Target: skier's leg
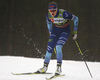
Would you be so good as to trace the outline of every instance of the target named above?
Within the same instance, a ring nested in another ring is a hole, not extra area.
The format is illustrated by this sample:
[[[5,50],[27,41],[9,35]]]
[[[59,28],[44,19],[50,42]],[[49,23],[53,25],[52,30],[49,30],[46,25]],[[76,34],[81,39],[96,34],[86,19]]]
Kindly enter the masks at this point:
[[[62,61],[62,56],[63,58],[62,49],[63,45],[57,45],[56,48],[56,53],[57,51],[56,57],[57,55],[57,69],[55,73],[55,74],[59,74],[63,71],[61,69]]]
[[[60,74],[62,72],[61,67],[63,54],[62,53],[62,48],[63,46],[66,42],[69,36],[69,33],[65,32],[63,32],[60,36],[58,41],[57,42],[56,50],[57,54],[56,57],[57,55],[57,69],[55,73],[56,74]]]
[[[56,54],[57,59],[57,63],[62,63],[62,56],[63,58],[62,49],[63,45],[57,45],[56,48],[57,56]]]
[[[58,39],[57,39],[56,35],[52,34],[51,33],[48,43],[47,50],[44,63],[45,63],[49,64],[51,57],[52,53],[54,50],[54,48],[56,44]]]
[[[62,56],[63,58],[62,52],[62,48],[64,44],[65,44],[68,39],[69,35],[69,33],[65,32],[63,32],[60,36],[58,41],[57,42],[56,46],[57,56],[57,61],[58,63],[62,63]]]
[[[51,53],[47,51],[45,57],[45,61],[43,62],[49,64],[51,57],[52,53]]]
[[[50,62],[51,56],[55,46],[58,39],[57,39],[56,35],[52,34],[51,33],[48,43],[47,50],[44,62],[44,65],[42,69],[41,67],[38,71],[38,72],[43,73],[47,71],[49,62]]]

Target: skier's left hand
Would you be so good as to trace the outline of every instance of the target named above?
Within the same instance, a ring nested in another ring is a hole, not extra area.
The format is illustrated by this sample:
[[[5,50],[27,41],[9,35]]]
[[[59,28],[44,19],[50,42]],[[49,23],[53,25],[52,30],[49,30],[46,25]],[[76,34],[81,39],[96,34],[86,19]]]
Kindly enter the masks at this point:
[[[72,34],[73,41],[74,40],[78,39],[77,38],[77,31],[73,31]]]

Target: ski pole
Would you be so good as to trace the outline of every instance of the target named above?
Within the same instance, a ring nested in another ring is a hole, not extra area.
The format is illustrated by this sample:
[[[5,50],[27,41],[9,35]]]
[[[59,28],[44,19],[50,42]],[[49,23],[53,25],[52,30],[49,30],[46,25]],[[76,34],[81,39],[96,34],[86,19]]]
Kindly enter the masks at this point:
[[[77,41],[75,39],[75,42],[81,55],[83,55],[83,54],[79,46]],[[87,64],[86,61],[84,61],[89,73],[91,77],[92,79],[93,77]]]
[[[56,50],[56,48],[54,48],[55,55],[57,53]]]

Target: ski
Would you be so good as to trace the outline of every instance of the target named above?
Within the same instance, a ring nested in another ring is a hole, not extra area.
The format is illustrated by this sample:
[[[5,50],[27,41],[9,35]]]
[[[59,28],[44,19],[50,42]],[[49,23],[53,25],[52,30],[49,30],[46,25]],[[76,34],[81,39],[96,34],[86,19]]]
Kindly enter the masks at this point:
[[[40,73],[37,71],[38,72],[33,72],[21,73],[12,73],[11,71],[11,74],[16,75],[30,75],[41,74],[53,74],[48,72],[44,73]]]
[[[49,78],[46,77],[46,80],[51,80],[58,77],[65,76],[65,74],[59,74],[61,75],[56,74],[54,75]]]

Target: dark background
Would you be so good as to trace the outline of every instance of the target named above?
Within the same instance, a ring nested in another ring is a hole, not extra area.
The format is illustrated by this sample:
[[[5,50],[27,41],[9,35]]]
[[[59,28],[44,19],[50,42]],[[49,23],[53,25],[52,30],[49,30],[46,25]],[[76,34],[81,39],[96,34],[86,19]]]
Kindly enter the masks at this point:
[[[79,17],[78,36],[77,40],[84,55],[82,57],[80,54],[75,43],[72,39],[71,35],[66,43],[63,48],[63,59],[70,60],[79,60],[96,61],[100,61],[100,8],[100,0],[0,0],[0,55],[4,55],[21,56],[37,58],[44,58],[46,51],[47,44],[49,36],[49,35],[46,23],[46,15],[48,12],[48,6],[49,2],[54,1],[58,3],[58,7],[61,9],[64,9],[73,14]],[[71,31],[73,31],[73,21],[70,21],[71,27]],[[53,52],[52,58],[56,58],[56,56]]]

